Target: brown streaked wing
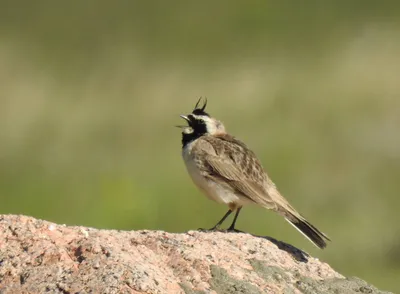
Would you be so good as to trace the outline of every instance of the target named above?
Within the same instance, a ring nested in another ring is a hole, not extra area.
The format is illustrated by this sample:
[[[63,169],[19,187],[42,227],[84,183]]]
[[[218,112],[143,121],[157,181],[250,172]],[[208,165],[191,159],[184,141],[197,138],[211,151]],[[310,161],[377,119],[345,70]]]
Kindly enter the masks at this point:
[[[216,155],[212,154],[205,155],[205,164],[208,164],[212,170],[210,176],[223,178],[232,188],[251,200],[259,204],[265,205],[271,208],[276,208],[276,204],[270,198],[264,187],[266,177],[264,172],[253,152],[248,149],[244,143],[228,135],[221,136],[207,136],[203,138],[207,141],[209,141],[215,150]]]

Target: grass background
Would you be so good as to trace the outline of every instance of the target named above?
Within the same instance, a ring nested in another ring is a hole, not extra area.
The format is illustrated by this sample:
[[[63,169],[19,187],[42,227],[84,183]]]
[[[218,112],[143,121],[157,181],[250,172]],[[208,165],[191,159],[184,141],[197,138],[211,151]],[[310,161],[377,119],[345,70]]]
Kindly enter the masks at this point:
[[[400,3],[385,1],[311,1],[301,4],[294,1],[258,1],[251,4],[232,1],[209,2],[147,1],[1,1],[0,10],[0,213],[26,214],[56,222],[117,229],[156,229],[177,232],[211,226],[225,213],[226,207],[209,202],[194,186],[186,173],[180,154],[180,131],[172,126],[181,123],[178,114],[190,112],[199,96],[208,96],[208,111],[226,124],[228,131],[246,142],[258,155],[281,191],[301,213],[333,239],[327,250],[319,251],[277,215],[255,207],[244,208],[237,227],[253,233],[268,235],[291,243],[326,261],[342,274],[360,277],[385,290],[400,291],[398,280],[400,273],[400,181],[400,66]]]

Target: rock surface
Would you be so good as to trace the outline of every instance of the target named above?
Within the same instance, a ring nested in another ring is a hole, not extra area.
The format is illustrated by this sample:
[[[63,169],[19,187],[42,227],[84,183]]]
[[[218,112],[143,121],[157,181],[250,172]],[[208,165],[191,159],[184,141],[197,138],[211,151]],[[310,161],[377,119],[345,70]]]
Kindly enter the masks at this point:
[[[207,232],[192,231],[176,234],[159,231],[132,231],[98,230],[93,228],[64,226],[24,216],[0,215],[0,293],[170,293],[299,293],[385,293],[357,278],[346,278],[333,270],[329,265],[309,256],[295,247],[268,237],[259,237],[241,233]]]

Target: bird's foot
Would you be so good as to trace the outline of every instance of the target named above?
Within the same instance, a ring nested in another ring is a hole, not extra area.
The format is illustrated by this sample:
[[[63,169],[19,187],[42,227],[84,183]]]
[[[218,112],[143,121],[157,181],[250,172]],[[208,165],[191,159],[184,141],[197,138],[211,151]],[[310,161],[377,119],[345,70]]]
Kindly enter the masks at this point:
[[[231,233],[243,233],[243,231],[241,231],[237,229],[236,229],[233,227],[229,227],[226,231],[226,232]]]

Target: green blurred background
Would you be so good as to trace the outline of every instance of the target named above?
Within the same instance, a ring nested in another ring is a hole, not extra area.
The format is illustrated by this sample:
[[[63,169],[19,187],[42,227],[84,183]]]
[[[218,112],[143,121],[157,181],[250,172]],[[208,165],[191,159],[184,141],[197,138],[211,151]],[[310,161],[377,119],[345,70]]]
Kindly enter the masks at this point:
[[[342,274],[358,276],[383,289],[400,292],[400,196],[400,3],[380,1],[312,1],[302,4],[292,1],[221,2],[121,1],[0,1],[0,213],[24,214],[60,223],[129,230],[154,229],[176,232],[212,226],[226,212],[226,207],[210,202],[191,183],[181,159],[180,130],[172,126],[182,123],[178,114],[190,112],[199,96],[208,96],[208,111],[226,123],[228,131],[246,142],[258,155],[281,191],[301,213],[333,239],[325,251],[318,251],[279,216],[256,207],[244,208],[237,228],[289,242],[326,261]]]

